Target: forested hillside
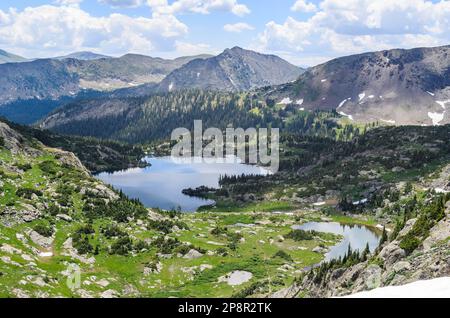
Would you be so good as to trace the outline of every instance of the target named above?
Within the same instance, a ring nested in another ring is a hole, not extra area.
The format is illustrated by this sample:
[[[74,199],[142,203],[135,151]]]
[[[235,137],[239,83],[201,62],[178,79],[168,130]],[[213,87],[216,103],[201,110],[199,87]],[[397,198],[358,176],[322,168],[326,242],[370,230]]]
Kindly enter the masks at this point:
[[[308,112],[291,105],[277,104],[270,100],[261,99],[257,94],[247,93],[238,94],[232,93],[191,90],[164,94],[159,94],[145,98],[99,99],[82,101],[70,104],[54,112],[40,124],[41,128],[49,129],[60,133],[114,139],[134,143],[144,143],[169,138],[173,129],[180,127],[192,129],[194,120],[203,120],[203,127],[216,127],[224,129],[229,125],[245,128],[252,127],[277,127],[286,132],[325,136],[344,140],[348,140],[354,134],[363,133],[364,126],[345,128],[340,121],[341,116],[334,111],[324,112]]]

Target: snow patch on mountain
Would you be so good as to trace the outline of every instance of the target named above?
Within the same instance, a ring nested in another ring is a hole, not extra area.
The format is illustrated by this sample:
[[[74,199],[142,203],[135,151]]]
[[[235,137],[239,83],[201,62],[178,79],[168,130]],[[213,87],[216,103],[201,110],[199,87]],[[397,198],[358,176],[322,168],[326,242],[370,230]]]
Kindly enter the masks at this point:
[[[393,286],[378,288],[371,291],[363,292],[344,297],[347,298],[450,298],[450,277],[445,277],[423,281],[418,281],[401,286]]]
[[[285,98],[278,103],[279,104],[286,105],[291,104],[294,102],[289,98]]]
[[[449,103],[450,103],[450,100],[445,100],[447,101],[436,101],[436,103],[438,103],[445,111],[446,107],[446,104]]]
[[[337,110],[338,110],[342,107],[343,107],[346,102],[352,99],[350,98],[348,98],[344,100],[338,105]]]
[[[347,114],[343,112],[338,112],[339,114],[348,118],[353,121],[354,119],[352,115]]]
[[[439,125],[440,123],[444,118],[445,111],[444,113],[440,113],[428,112],[428,115],[429,117],[432,121],[435,126]]]

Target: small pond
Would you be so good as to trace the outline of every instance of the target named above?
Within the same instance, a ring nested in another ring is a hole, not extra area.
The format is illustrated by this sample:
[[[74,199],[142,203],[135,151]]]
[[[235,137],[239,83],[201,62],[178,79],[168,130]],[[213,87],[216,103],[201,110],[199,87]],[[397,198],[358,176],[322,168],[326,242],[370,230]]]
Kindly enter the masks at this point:
[[[307,231],[313,230],[319,232],[331,233],[343,236],[343,240],[336,245],[331,247],[329,251],[325,256],[325,261],[328,261],[342,257],[347,253],[349,245],[355,250],[363,251],[368,243],[371,253],[378,247],[380,239],[379,233],[369,227],[361,225],[347,225],[334,222],[310,222],[301,225],[293,226],[293,229],[299,229]]]

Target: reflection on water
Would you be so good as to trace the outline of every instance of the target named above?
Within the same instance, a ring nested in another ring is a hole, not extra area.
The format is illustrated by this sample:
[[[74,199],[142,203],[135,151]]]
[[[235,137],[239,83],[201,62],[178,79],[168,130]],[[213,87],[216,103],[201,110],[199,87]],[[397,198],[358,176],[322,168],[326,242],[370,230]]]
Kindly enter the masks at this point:
[[[323,232],[337,234],[343,236],[343,240],[335,246],[331,247],[329,252],[325,256],[325,261],[327,261],[345,256],[348,250],[349,245],[355,250],[363,251],[368,243],[371,253],[379,246],[380,237],[377,233],[368,227],[359,225],[346,225],[335,222],[310,222],[305,224],[297,226],[293,226],[294,229],[299,229],[307,231],[313,230],[319,232]]]
[[[215,188],[219,187],[219,177],[225,175],[240,175],[244,174],[265,175],[270,172],[262,167],[240,164],[238,159],[233,157],[221,163],[204,163],[201,159],[187,160],[173,159],[170,157],[163,157],[153,158],[149,157],[144,159],[152,165],[145,168],[134,168],[122,171],[111,173],[100,173],[97,178],[121,190],[130,197],[139,199],[148,207],[153,207],[168,210],[180,207],[182,211],[189,212],[194,212],[201,206],[213,204],[215,201],[191,197],[182,194],[182,189],[204,186]]]

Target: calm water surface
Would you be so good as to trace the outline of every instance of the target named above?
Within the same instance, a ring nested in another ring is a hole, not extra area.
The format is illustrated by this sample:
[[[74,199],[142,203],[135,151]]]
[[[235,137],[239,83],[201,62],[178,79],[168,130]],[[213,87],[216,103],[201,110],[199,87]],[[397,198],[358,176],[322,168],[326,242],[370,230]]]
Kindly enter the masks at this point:
[[[170,157],[148,157],[144,159],[152,165],[145,168],[134,168],[122,171],[111,173],[102,173],[96,176],[103,181],[121,190],[130,197],[140,199],[142,203],[148,207],[159,208],[167,210],[174,209],[180,207],[182,211],[189,212],[194,212],[201,206],[213,204],[215,201],[191,197],[182,194],[183,189],[205,186],[215,188],[219,187],[219,177],[225,175],[267,175],[269,171],[261,167],[242,164],[235,158],[228,158],[231,160],[224,163],[207,163],[203,162],[197,163],[190,161],[173,159]]]
[[[380,239],[380,235],[372,229],[368,227],[359,225],[346,225],[335,222],[311,222],[292,227],[295,229],[299,229],[307,231],[313,230],[316,231],[337,234],[343,236],[343,240],[336,245],[331,247],[329,252],[325,256],[325,261],[327,261],[345,256],[347,252],[349,245],[355,250],[363,251],[368,243],[371,251],[372,252],[378,247]]]

